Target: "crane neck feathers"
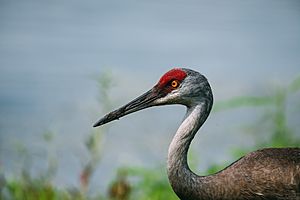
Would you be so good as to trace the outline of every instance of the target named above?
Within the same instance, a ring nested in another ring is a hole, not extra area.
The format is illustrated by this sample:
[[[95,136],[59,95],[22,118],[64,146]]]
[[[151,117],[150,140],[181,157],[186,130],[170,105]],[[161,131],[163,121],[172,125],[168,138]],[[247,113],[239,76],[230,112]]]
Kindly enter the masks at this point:
[[[196,191],[194,187],[198,187],[196,183],[199,179],[199,176],[192,172],[189,167],[187,161],[187,156],[189,147],[192,140],[199,129],[207,118],[211,109],[212,105],[212,101],[207,100],[194,105],[189,107],[187,107],[187,111],[184,119],[182,123],[178,129],[170,145],[168,153],[168,176],[171,184],[174,190],[180,198],[184,196],[182,195],[188,192],[191,196],[194,190]]]

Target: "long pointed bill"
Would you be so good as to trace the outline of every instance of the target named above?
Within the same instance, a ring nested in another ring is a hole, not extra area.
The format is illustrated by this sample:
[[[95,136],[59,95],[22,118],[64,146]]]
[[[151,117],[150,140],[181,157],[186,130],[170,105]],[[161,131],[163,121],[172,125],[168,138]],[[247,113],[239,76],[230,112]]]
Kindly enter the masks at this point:
[[[94,124],[93,127],[101,126],[102,125],[112,121],[120,118],[131,113],[147,108],[155,105],[154,102],[156,100],[161,97],[162,97],[162,94],[158,92],[158,91],[155,87],[150,90],[142,95],[138,97],[132,101],[116,110],[113,111],[104,116],[104,117]]]

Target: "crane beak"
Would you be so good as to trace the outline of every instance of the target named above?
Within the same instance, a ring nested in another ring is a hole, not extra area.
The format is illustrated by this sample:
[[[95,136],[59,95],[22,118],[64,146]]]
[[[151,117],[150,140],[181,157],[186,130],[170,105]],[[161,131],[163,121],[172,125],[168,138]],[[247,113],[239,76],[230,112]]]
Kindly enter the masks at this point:
[[[157,105],[155,101],[163,96],[163,94],[157,87],[153,87],[153,88],[125,105],[107,114],[97,122],[93,125],[93,127],[97,127],[112,121],[120,118],[131,113],[150,107]]]

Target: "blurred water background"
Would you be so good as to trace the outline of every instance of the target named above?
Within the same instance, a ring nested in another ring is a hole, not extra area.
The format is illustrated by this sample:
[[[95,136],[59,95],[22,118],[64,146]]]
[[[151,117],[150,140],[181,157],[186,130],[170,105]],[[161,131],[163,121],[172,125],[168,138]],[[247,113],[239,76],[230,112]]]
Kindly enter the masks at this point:
[[[163,73],[174,67],[185,67],[194,69],[206,75],[213,89],[215,100],[224,100],[237,96],[258,95],[269,96],[278,88],[286,86],[300,74],[300,0],[270,0],[188,1],[137,1],[133,0],[121,1],[70,1],[66,0],[38,1],[34,0],[20,1],[0,0],[0,166],[6,177],[13,177],[20,169],[24,163],[24,150],[27,155],[26,160],[33,176],[37,176],[45,170],[49,154],[57,160],[57,172],[53,181],[59,186],[77,187],[80,172],[89,155],[85,146],[87,138],[94,131],[92,126],[104,113],[96,79],[107,72],[112,78],[113,86],[109,92],[111,108],[115,108],[125,103],[153,86]],[[109,125],[105,135],[101,139],[101,160],[95,171],[91,181],[91,190],[104,191],[114,172],[119,166],[130,166],[153,167],[165,164],[168,145],[185,112],[182,106],[170,106],[150,109],[131,115]],[[246,134],[242,124],[255,122],[261,115],[261,109],[243,108],[228,111],[212,113],[193,143],[192,150],[199,163],[195,170],[200,173],[212,163],[220,163],[230,159],[229,152],[234,148],[253,145],[255,141],[251,135]],[[295,130],[299,125],[299,94],[289,98],[286,110],[290,127]],[[51,135],[50,145],[44,138],[47,133]]]

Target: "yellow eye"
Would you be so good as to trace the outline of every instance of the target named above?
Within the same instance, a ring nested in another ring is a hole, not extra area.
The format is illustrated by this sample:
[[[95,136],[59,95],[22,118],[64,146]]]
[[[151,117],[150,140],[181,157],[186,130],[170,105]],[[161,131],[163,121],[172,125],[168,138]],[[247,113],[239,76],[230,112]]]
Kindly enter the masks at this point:
[[[177,88],[179,86],[179,82],[177,80],[173,80],[171,83],[171,85],[173,88]]]

